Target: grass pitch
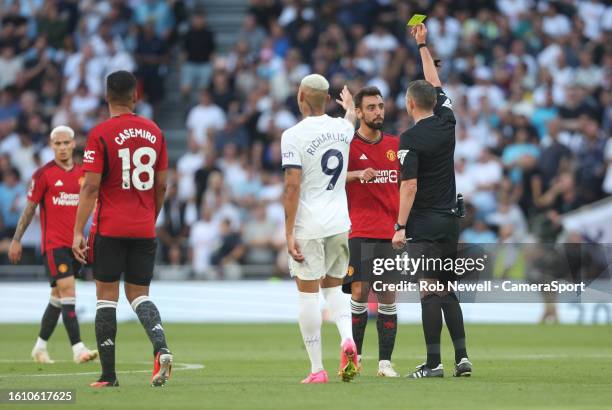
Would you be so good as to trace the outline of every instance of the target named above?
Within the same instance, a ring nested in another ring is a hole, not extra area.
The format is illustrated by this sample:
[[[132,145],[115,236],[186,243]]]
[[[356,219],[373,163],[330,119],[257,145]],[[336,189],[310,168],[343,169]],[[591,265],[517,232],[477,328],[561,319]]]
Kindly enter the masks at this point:
[[[352,383],[342,383],[334,373],[338,365],[339,338],[334,325],[326,324],[323,331],[325,365],[332,381],[326,385],[299,385],[300,380],[309,372],[309,365],[297,325],[276,325],[165,324],[168,342],[175,355],[175,372],[165,388],[149,387],[152,352],[144,331],[138,323],[120,323],[117,340],[117,354],[120,388],[96,390],[87,385],[98,378],[99,362],[80,365],[71,362],[71,353],[63,326],[58,326],[49,344],[50,356],[59,362],[52,365],[39,365],[30,361],[29,355],[38,330],[36,325],[0,325],[0,389],[76,389],[76,404],[53,405],[49,408],[122,409],[192,408],[197,409],[407,409],[612,409],[612,328],[608,326],[549,326],[467,325],[469,354],[475,366],[472,378],[452,378],[452,346],[445,329],[443,336],[443,361],[447,377],[443,379],[417,380],[376,378],[377,360],[376,324],[370,320],[366,334],[362,374]],[[393,361],[397,370],[405,375],[425,358],[422,331],[418,325],[400,325]],[[96,346],[91,324],[81,327],[84,342],[91,347]],[[48,408],[43,404],[0,405],[0,408]]]

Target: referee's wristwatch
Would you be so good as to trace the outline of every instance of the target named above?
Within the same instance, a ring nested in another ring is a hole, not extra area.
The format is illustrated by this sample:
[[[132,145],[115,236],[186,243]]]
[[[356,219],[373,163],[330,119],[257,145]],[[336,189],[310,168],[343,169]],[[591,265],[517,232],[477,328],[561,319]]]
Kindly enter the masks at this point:
[[[404,230],[406,229],[406,225],[400,225],[400,224],[396,222],[394,226],[394,229],[397,233],[397,231]]]

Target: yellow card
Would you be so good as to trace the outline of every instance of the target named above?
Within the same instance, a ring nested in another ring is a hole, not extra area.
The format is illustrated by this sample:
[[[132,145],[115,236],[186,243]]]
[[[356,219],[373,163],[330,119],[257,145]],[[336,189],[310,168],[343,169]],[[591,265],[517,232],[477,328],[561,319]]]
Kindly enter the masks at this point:
[[[408,20],[407,26],[415,26],[422,23],[427,17],[426,15],[420,14],[414,14],[409,21]]]

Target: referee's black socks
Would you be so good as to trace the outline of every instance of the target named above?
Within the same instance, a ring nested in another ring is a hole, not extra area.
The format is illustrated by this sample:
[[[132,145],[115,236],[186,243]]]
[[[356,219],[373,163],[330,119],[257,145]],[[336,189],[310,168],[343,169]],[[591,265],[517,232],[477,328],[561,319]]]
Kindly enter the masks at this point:
[[[101,380],[106,381],[112,381],[116,380],[115,365],[115,341],[117,330],[116,311],[117,301],[98,300],[96,306],[95,329],[97,343],[102,369],[102,375]]]
[[[467,355],[465,339],[465,332],[462,311],[461,307],[455,294],[451,293],[446,295],[442,299],[442,310],[444,314],[444,318],[455,349],[455,363],[457,363],[463,358],[467,358]]]
[[[437,294],[431,294],[426,296],[421,300],[422,312],[422,321],[427,351],[427,356],[426,367],[433,369],[441,363],[440,344],[442,325],[442,312],[441,307],[442,299]]]

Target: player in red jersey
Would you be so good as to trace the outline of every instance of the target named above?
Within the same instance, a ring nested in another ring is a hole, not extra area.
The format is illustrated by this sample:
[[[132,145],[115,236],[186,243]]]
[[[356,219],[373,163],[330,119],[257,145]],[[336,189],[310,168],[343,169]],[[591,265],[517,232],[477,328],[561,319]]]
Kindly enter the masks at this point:
[[[33,175],[29,191],[27,204],[21,216],[9,249],[9,258],[12,263],[19,263],[22,253],[21,239],[32,219],[39,204],[42,236],[41,246],[46,270],[50,280],[51,292],[49,303],[42,318],[40,332],[32,353],[33,360],[40,363],[53,363],[47,352],[47,342],[54,330],[61,314],[73,351],[73,358],[76,363],[83,363],[97,358],[97,351],[89,351],[81,341],[78,321],[75,309],[75,278],[81,267],[72,255],[71,248],[72,233],[78,202],[78,194],[83,174],[81,167],[73,162],[74,140],[74,131],[66,126],[59,126],[52,130],[50,137],[50,143],[56,158],[37,170]]]
[[[351,303],[353,336],[360,356],[368,317],[368,299],[372,269],[371,259],[363,258],[366,254],[385,254],[385,247],[391,250],[391,239],[394,233],[394,225],[398,209],[398,182],[399,168],[396,155],[399,142],[398,137],[382,132],[385,111],[383,97],[377,87],[366,87],[358,92],[354,98],[356,113],[361,125],[351,143],[348,167],[347,190],[349,213],[352,227],[349,238],[350,258],[349,269],[345,278],[343,287],[344,293],[351,293]],[[397,331],[397,316],[394,292],[377,292],[378,312],[377,324],[379,347],[379,359],[378,376],[399,377],[390,362]]]
[[[167,346],[159,312],[155,305],[149,298],[149,287],[153,274],[156,245],[155,222],[163,204],[168,164],[166,143],[161,131],[156,124],[133,113],[134,106],[137,100],[135,76],[127,71],[118,71],[108,75],[106,83],[106,97],[111,118],[99,124],[90,131],[84,155],[83,166],[85,178],[80,194],[72,247],[74,255],[82,262],[86,260],[87,247],[83,234],[85,224],[96,205],[93,269],[97,292],[97,302],[95,328],[102,369],[102,376],[91,387],[107,387],[118,386],[115,367],[116,308],[119,295],[119,281],[123,272],[126,296],[144,328],[153,346],[154,368],[151,382],[152,386],[164,386],[170,374],[173,357]]]

